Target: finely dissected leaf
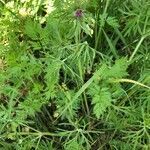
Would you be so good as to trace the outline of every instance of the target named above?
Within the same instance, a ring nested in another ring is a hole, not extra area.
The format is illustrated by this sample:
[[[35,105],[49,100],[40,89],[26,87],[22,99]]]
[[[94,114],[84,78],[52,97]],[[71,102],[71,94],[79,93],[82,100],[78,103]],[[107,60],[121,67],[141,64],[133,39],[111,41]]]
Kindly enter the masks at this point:
[[[20,103],[18,108],[22,111],[17,111],[17,116],[18,114],[17,118],[18,116],[17,120],[18,118],[21,119],[25,119],[29,114],[29,116],[33,116],[37,110],[38,111],[39,111],[42,105],[40,104],[42,104],[40,100],[34,99],[26,99],[24,102]],[[23,114],[22,115],[22,116],[19,115]]]
[[[46,91],[46,96],[48,99],[52,96],[54,96],[54,92],[53,94],[55,86],[57,83],[59,79],[59,72],[61,65],[61,63],[57,61],[53,61],[50,63],[49,61],[45,70],[46,74],[44,78],[45,78],[45,82],[47,86],[46,89],[47,93]]]
[[[87,0],[49,0],[41,1],[34,0],[8,1],[0,0],[0,28],[1,32],[0,37],[0,69],[0,149],[34,150],[74,150],[107,149],[120,149],[118,150],[141,149],[148,150],[150,141],[149,131],[150,127],[150,97],[149,84],[150,78],[149,73],[150,69],[149,48],[149,39],[148,39],[150,24],[150,0],[106,0],[97,0],[93,1]],[[51,13],[48,12],[50,11],[53,1],[56,9]],[[129,58],[130,66],[127,60],[127,56]],[[80,16],[75,14],[80,11]],[[141,85],[141,88],[133,85]],[[128,75],[128,78],[123,78]]]
[[[119,27],[118,21],[115,17],[111,17],[109,16],[106,20],[107,23],[114,28]]]
[[[104,14],[100,15],[100,20],[99,23],[100,21],[100,26],[103,27],[104,27],[107,15],[105,12]]]
[[[118,59],[114,62],[116,63],[111,67],[108,67],[105,63],[101,66],[97,74],[97,78],[104,79],[108,79],[113,77],[114,78],[120,78],[124,77],[128,75],[127,70],[129,64],[128,63],[126,58],[120,58],[122,59]]]
[[[71,90],[68,90],[60,89],[57,94],[57,100],[56,105],[57,103],[57,108],[56,113],[61,114],[63,111],[62,118],[66,118],[73,119],[77,116],[77,111],[79,108],[80,101],[79,97],[75,102],[74,100],[72,104],[72,101],[75,94],[75,92]],[[68,108],[68,105],[69,103],[70,105],[71,102],[71,104]]]
[[[69,140],[71,141],[67,142],[65,146],[65,150],[83,150],[83,149],[79,143],[78,143],[76,139],[72,139],[74,140]]]
[[[104,27],[106,21],[110,26],[112,26],[114,28],[119,27],[118,20],[114,17],[110,16],[109,17],[107,13],[103,13],[105,14],[100,15],[100,26],[103,27]]]
[[[128,65],[127,58],[122,58],[120,59],[119,59],[115,61],[115,65],[114,65],[110,68],[109,72],[106,73],[108,76],[116,78],[120,78],[124,77],[128,75],[127,70],[129,63]]]
[[[90,87],[89,92],[90,96],[91,94],[92,100],[92,104],[94,105],[93,112],[96,116],[99,119],[102,114],[104,114],[104,112],[105,112],[107,108],[111,106],[112,99],[111,96],[111,92],[110,94],[109,89],[104,87],[102,88],[96,84],[92,83],[94,84]]]
[[[118,84],[117,89],[115,85],[115,87],[111,89],[109,89],[109,86],[107,82],[110,78],[121,78],[127,75],[127,72],[126,72],[128,65],[126,58],[121,58],[123,59],[116,60],[114,65],[111,68],[109,67],[105,64],[102,65],[95,76],[94,82],[92,84],[89,88],[89,93],[92,99],[92,104],[94,104],[93,112],[96,116],[98,118],[105,112],[107,108],[111,106],[112,98],[117,98],[118,95],[122,93],[122,90],[120,86]],[[112,93],[114,94],[111,94]]]
[[[40,24],[38,24],[38,23],[33,21],[30,19],[26,21],[25,28],[25,32],[24,30],[25,34],[27,34],[31,39],[36,40],[40,38],[40,34],[41,30]]]

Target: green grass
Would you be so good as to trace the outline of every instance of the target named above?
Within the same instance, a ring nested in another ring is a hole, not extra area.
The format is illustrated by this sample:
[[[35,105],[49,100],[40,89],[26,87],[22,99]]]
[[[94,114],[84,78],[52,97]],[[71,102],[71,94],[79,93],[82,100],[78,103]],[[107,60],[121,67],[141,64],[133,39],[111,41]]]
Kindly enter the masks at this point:
[[[130,1],[126,0],[97,0],[93,1],[87,0],[67,0],[65,1],[55,0],[51,2],[47,0],[43,1],[33,0],[23,1],[10,1],[0,0],[0,101],[0,149],[13,150],[11,149],[22,150],[98,150],[146,150],[150,149],[150,54],[150,17],[149,0],[134,0]]]

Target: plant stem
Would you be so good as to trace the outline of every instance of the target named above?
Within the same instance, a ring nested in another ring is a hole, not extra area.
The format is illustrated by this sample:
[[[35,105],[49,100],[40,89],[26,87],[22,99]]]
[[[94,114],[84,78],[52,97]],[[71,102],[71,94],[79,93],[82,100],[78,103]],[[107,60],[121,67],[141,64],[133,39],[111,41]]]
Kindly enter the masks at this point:
[[[67,134],[70,133],[74,132],[74,129],[73,131],[69,131],[69,132],[68,131],[64,133],[63,132],[57,133],[43,132],[15,132],[6,134],[5,136],[14,136],[18,134],[19,135],[23,135],[21,136],[26,135],[30,135],[42,137],[43,136],[55,136],[59,137],[63,136],[67,136]]]
[[[100,26],[98,32],[99,33],[95,35],[97,35],[97,37],[95,37],[95,42],[96,40],[95,45],[95,49],[97,50],[99,43],[98,44],[99,41],[102,29],[102,26]],[[104,10],[103,15],[106,14],[109,3],[110,0],[107,0],[106,3]],[[97,16],[99,20],[99,11],[98,13],[98,16]]]
[[[132,83],[146,88],[150,89],[150,87],[139,82],[129,79],[116,79],[112,82],[123,82]]]
[[[129,61],[131,61],[137,52],[139,48],[141,45],[141,44],[145,38],[145,36],[142,36],[140,40],[132,54],[129,59]]]
[[[81,61],[79,58],[78,63],[78,65],[80,77],[82,81],[82,86],[84,83],[83,74]],[[88,115],[90,114],[88,105],[86,96],[85,92],[83,92],[83,96],[85,103],[86,111]]]

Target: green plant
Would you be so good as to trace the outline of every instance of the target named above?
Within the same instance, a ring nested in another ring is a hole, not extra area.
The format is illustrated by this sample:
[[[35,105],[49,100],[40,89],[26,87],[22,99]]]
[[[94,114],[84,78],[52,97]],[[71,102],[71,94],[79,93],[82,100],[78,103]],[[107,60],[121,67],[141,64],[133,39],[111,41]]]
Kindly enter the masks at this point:
[[[1,0],[0,3],[0,27],[1,31],[0,40],[0,149],[10,149],[27,150],[31,149],[40,150],[70,149],[74,150],[107,149],[119,149],[123,150],[128,149],[138,150],[143,149],[148,150],[150,147],[150,136],[149,132],[150,128],[150,102],[149,67],[150,61],[149,48],[149,28],[150,24],[149,9],[150,2],[147,0],[139,1],[107,0],[103,1],[99,0],[92,1],[88,0],[78,0],[74,1],[70,0],[62,1],[58,0],[48,1],[27,0],[15,1],[10,2]]]

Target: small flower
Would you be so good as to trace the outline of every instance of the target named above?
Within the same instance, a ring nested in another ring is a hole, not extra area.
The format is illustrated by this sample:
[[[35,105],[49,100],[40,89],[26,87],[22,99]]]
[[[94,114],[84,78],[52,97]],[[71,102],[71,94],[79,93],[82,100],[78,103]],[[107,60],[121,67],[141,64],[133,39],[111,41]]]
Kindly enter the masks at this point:
[[[83,10],[81,9],[77,9],[75,12],[75,17],[80,18],[83,16]]]

